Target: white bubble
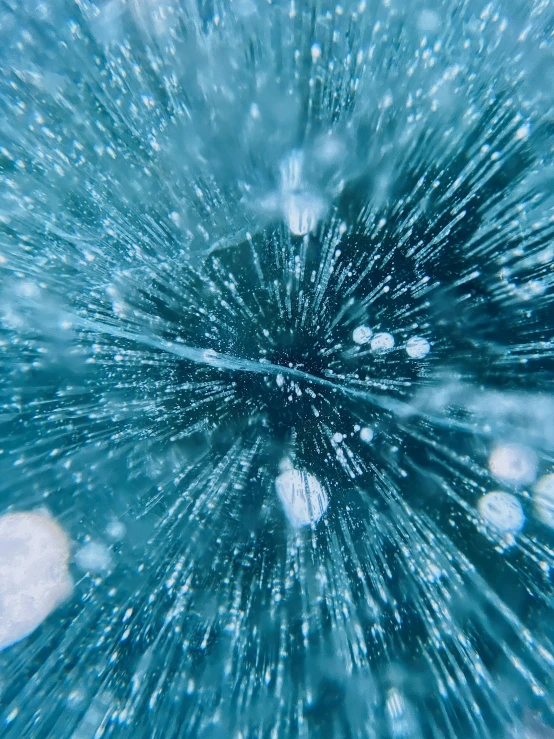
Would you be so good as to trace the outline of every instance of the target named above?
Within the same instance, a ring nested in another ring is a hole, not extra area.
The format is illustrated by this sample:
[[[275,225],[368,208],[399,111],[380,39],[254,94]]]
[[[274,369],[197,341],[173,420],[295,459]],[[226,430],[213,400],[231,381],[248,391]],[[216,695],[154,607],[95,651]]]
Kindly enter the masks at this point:
[[[374,434],[373,430],[369,427],[363,427],[360,431],[360,438],[363,442],[368,443],[369,443],[373,440]]]
[[[550,473],[540,478],[537,482],[534,491],[534,500],[535,510],[539,519],[548,526],[554,528],[554,473]]]
[[[516,497],[508,493],[496,491],[484,495],[478,502],[477,506],[479,513],[484,520],[502,533],[514,533],[521,530],[525,521],[525,517],[521,505]]]
[[[531,449],[523,445],[511,443],[498,445],[492,452],[489,458],[489,468],[494,477],[500,481],[515,485],[527,485],[531,483],[535,480],[537,472],[538,462],[536,455]]]
[[[389,351],[394,347],[395,343],[394,337],[389,333],[384,332],[375,334],[371,340],[371,344],[370,345],[373,352],[378,353],[385,353]]]
[[[420,31],[425,32],[435,32],[439,30],[441,21],[439,14],[432,10],[428,9],[422,9],[418,15],[417,20],[417,26]]]
[[[95,573],[107,571],[111,568],[112,562],[111,554],[107,546],[99,542],[93,542],[86,543],[76,554],[75,561],[77,565],[82,571]]]
[[[406,344],[406,351],[409,356],[414,359],[420,359],[426,356],[429,352],[431,347],[428,341],[423,337],[411,337]]]
[[[124,524],[117,520],[113,520],[108,523],[106,527],[106,535],[110,538],[114,540],[120,540],[124,538],[126,532],[126,528]]]
[[[32,633],[71,593],[72,581],[67,568],[70,553],[68,540],[63,530],[44,513],[9,513],[0,517],[0,649],[6,648]]]
[[[290,524],[296,528],[317,523],[326,512],[328,505],[328,495],[316,478],[307,472],[292,468],[283,472],[275,480],[276,490]]]
[[[343,440],[344,439],[343,434],[339,432],[335,432],[332,438],[335,443],[340,444]]]
[[[359,345],[363,345],[369,342],[372,336],[373,336],[373,332],[371,328],[365,325],[361,325],[354,329],[352,334],[352,338],[355,343]]]

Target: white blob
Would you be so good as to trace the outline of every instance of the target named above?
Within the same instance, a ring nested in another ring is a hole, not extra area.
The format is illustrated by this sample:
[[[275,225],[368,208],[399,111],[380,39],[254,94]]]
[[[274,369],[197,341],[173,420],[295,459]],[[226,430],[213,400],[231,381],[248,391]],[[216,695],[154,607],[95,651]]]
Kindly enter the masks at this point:
[[[112,539],[117,541],[123,539],[125,535],[126,531],[125,525],[121,522],[117,520],[109,521],[105,531],[107,536]]]
[[[305,192],[299,192],[285,195],[283,199],[283,206],[284,218],[291,233],[298,236],[302,236],[314,231],[318,223],[324,212],[324,207],[322,201],[312,194]]]
[[[335,443],[340,444],[343,440],[344,439],[343,434],[339,432],[335,432],[332,438]]]
[[[371,350],[376,353],[385,353],[389,351],[394,347],[395,343],[394,337],[389,333],[384,332],[375,334],[371,340]]]
[[[554,528],[554,473],[550,473],[542,477],[538,480],[534,489],[534,500],[535,510],[539,519],[548,526]]]
[[[439,30],[441,22],[439,14],[432,10],[428,9],[422,9],[418,15],[417,20],[417,26],[420,31],[425,32],[435,32]]]
[[[275,482],[276,490],[290,524],[296,528],[317,523],[326,512],[328,505],[328,496],[317,479],[310,473],[292,468],[285,471],[276,478]]]
[[[107,546],[99,542],[92,541],[86,544],[75,554],[75,562],[82,571],[95,573],[108,571],[111,567],[112,563],[112,559],[111,554]]]
[[[406,344],[406,351],[410,358],[416,359],[420,359],[426,356],[429,352],[431,347],[428,341],[423,337],[411,337]]]
[[[492,452],[489,458],[489,468],[493,476],[500,481],[514,485],[527,485],[531,483],[535,480],[537,473],[538,461],[536,455],[533,450],[523,445],[511,443],[497,446]]]
[[[516,497],[508,493],[496,491],[484,495],[478,502],[477,506],[479,513],[484,520],[502,533],[514,533],[521,530],[525,521],[525,517],[521,505]]]
[[[0,518],[0,649],[6,648],[32,633],[71,593],[73,584],[67,567],[70,554],[69,543],[64,531],[46,515],[34,512],[26,513],[8,513]]]
[[[373,430],[369,427],[363,427],[360,431],[360,438],[363,442],[368,443],[369,443],[373,440],[374,434]]]
[[[355,328],[352,334],[352,338],[355,343],[359,345],[363,345],[369,342],[373,334],[372,330],[369,326],[362,325]]]

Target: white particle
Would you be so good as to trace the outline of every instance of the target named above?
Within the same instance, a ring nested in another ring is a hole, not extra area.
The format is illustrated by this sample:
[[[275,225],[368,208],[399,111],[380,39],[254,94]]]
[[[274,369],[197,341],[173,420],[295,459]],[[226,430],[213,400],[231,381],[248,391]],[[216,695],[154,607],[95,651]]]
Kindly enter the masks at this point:
[[[311,45],[311,52],[312,62],[316,62],[321,56],[321,48],[319,44],[315,43]]]
[[[279,373],[276,377],[276,383],[279,388],[283,387],[284,383],[284,377],[283,375]]]
[[[92,542],[86,544],[75,554],[75,562],[80,569],[86,572],[91,572],[95,573],[109,570],[111,568],[112,560],[110,552],[107,546],[99,542]]]
[[[395,341],[393,336],[389,333],[384,332],[375,334],[371,340],[370,346],[372,351],[376,353],[385,353],[389,351],[394,347]]]
[[[525,517],[521,505],[515,496],[504,492],[496,491],[484,495],[478,502],[477,508],[482,518],[489,524],[502,533],[514,533],[521,530],[525,521]]]
[[[328,498],[327,494],[315,476],[307,472],[292,468],[281,473],[275,480],[276,490],[290,524],[295,528],[317,523],[326,512],[328,505]]]
[[[373,440],[374,434],[373,430],[369,427],[363,427],[360,431],[360,438],[363,442],[368,443],[369,443]]]
[[[355,343],[359,345],[363,345],[369,342],[372,336],[373,336],[373,332],[371,328],[364,325],[362,325],[355,328],[352,334],[352,338]]]
[[[500,481],[506,483],[516,485],[527,485],[531,483],[535,480],[537,472],[538,462],[536,455],[530,448],[519,444],[511,443],[497,446],[492,452],[489,458],[489,468],[493,476]]]
[[[339,432],[335,432],[332,438],[335,443],[340,444],[343,440],[343,434]]]
[[[406,351],[409,357],[415,359],[420,359],[426,356],[429,352],[431,347],[428,341],[423,337],[418,337],[416,336],[409,339],[406,345]]]
[[[72,589],[72,581],[67,568],[70,553],[68,540],[62,529],[44,513],[8,513],[0,518],[0,649],[6,648],[32,633],[69,595]]]

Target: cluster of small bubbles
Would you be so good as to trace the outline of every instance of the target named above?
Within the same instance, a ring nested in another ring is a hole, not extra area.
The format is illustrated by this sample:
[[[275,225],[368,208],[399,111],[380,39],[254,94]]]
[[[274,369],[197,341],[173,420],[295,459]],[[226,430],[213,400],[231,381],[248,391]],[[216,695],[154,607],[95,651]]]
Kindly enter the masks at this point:
[[[31,634],[71,593],[73,585],[68,571],[69,543],[64,531],[47,514],[40,512],[7,513],[0,517],[0,649],[6,648]]]
[[[498,481],[515,486],[524,486],[533,483],[536,478],[538,465],[538,461],[537,456],[533,450],[526,446],[515,443],[509,443],[496,446],[491,453],[489,459],[489,468],[491,473]]]
[[[299,528],[317,523],[324,515],[328,507],[328,495],[316,477],[310,473],[284,464],[282,467],[283,471],[278,476],[275,481],[275,487],[287,518],[293,528]]]
[[[479,513],[485,522],[501,533],[517,533],[522,529],[525,522],[525,516],[521,505],[518,499],[512,494],[501,491],[493,491],[482,496],[478,502],[478,509]]]

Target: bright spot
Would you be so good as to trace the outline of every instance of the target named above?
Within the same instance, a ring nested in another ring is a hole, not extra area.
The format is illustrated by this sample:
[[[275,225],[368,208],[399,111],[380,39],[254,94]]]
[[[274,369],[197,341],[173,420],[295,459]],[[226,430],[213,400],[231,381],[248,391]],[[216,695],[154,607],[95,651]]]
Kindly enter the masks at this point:
[[[67,568],[70,553],[68,540],[63,530],[45,514],[33,512],[27,513],[8,513],[0,517],[0,649],[6,648],[32,633],[71,593],[72,581]]]
[[[328,496],[317,479],[310,473],[292,468],[285,471],[276,478],[275,482],[276,490],[290,524],[296,528],[317,523],[326,512],[328,505]]]
[[[352,338],[355,343],[359,345],[363,345],[369,342],[372,336],[373,336],[373,332],[371,328],[367,326],[359,326],[355,328],[352,334]]]
[[[492,452],[489,458],[489,467],[492,474],[498,480],[509,484],[518,485],[526,485],[532,483],[536,478],[538,462],[536,455],[531,449],[525,446],[513,443],[515,444],[503,444],[496,447]]]
[[[363,442],[368,443],[369,443],[373,440],[374,434],[373,430],[369,427],[363,427],[360,431],[360,438]]]
[[[534,503],[536,512],[539,519],[548,526],[554,528],[554,473],[550,473],[540,478],[536,484],[534,491]]]
[[[384,332],[382,333],[375,334],[371,340],[371,350],[376,353],[384,353],[390,351],[394,347],[395,341],[393,336],[389,333]]]
[[[308,193],[300,192],[286,195],[283,200],[283,206],[284,216],[288,227],[292,234],[302,236],[314,231],[324,211],[322,201],[318,198]]]
[[[276,383],[279,388],[281,388],[284,384],[284,377],[280,372],[276,377]]]
[[[480,498],[477,507],[480,515],[486,522],[501,532],[506,533],[514,533],[521,530],[525,521],[525,517],[521,505],[516,497],[508,493],[502,492],[491,492]]]
[[[118,520],[114,520],[109,522],[106,528],[105,532],[108,537],[114,540],[120,540],[124,538],[126,532],[126,528],[124,524]]]
[[[420,359],[426,356],[429,352],[431,347],[428,341],[423,337],[411,337],[406,344],[406,351],[410,358],[416,359]]]
[[[424,9],[418,14],[417,21],[417,26],[420,31],[424,32],[435,32],[439,30],[441,22],[439,14],[432,10],[428,9]]]
[[[343,434],[339,432],[335,432],[332,438],[335,443],[340,444],[343,440]]]
[[[80,569],[86,572],[101,572],[109,570],[112,564],[112,559],[111,554],[107,546],[98,542],[89,542],[79,549],[75,556],[75,562]]]

